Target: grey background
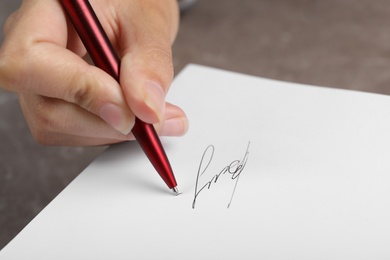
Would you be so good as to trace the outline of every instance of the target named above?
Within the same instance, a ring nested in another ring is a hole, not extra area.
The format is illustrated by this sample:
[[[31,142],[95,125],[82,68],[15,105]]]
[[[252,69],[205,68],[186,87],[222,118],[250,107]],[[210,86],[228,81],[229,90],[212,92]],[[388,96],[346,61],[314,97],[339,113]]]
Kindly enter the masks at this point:
[[[179,72],[187,63],[196,63],[268,78],[318,85],[386,94],[390,94],[390,2],[386,0],[211,0],[200,0],[189,11],[182,15],[180,31],[173,47],[175,71]],[[0,250],[24,227],[72,180],[106,147],[83,148],[79,147],[47,147],[36,144],[30,134],[22,114],[15,94],[0,90]],[[9,14],[18,7],[20,0],[0,0],[0,20],[1,26]]]

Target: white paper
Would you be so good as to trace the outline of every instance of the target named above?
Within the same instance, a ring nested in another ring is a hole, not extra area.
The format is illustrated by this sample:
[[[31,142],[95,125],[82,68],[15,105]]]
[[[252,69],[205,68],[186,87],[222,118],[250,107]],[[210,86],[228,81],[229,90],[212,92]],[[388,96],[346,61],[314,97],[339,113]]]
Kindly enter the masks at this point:
[[[0,259],[242,259],[390,259],[390,97],[381,95],[316,87],[263,79],[190,64],[175,80],[168,97],[169,101],[183,107],[190,120],[190,130],[185,137],[162,139],[176,176],[182,195],[174,196],[167,188],[135,142],[111,147],[85,170],[8,245],[0,253]],[[199,178],[197,192],[195,188],[197,176],[204,172]],[[199,192],[210,181],[210,186]],[[215,183],[215,175],[220,175]]]

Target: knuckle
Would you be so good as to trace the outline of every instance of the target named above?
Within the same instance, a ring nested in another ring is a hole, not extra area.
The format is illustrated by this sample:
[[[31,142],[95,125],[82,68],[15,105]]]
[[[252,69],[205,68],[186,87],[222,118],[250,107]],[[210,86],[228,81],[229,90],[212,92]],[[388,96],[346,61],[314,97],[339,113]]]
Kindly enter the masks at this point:
[[[62,122],[62,118],[58,116],[58,115],[55,111],[55,107],[51,105],[50,104],[49,102],[45,102],[45,104],[43,104],[39,107],[37,111],[36,120],[41,129],[45,132],[58,132],[63,124]]]
[[[90,84],[86,83],[82,84],[81,83],[81,87],[79,87],[75,90],[73,94],[74,102],[82,106],[82,107],[86,107],[90,102],[91,98],[90,97],[92,93],[92,87]]]
[[[12,84],[11,83],[14,78],[13,73],[14,70],[15,72],[15,65],[16,65],[13,61],[13,60],[9,55],[5,55],[3,50],[0,49],[0,81],[1,87],[5,88],[5,89],[10,91],[12,90],[11,88]]]
[[[5,23],[3,29],[5,37],[4,41],[0,47],[0,85],[7,90],[12,91],[17,91],[19,87],[23,87],[20,83],[25,76],[28,75],[29,70],[28,67],[33,57],[30,57],[31,49],[31,41],[21,41],[18,36],[13,35],[9,34],[10,30],[13,28],[15,21],[19,15],[19,12],[17,11],[10,16]]]
[[[95,79],[92,75],[87,75],[90,74],[89,69],[85,72],[80,74],[78,73],[74,74],[71,80],[70,86],[64,91],[69,91],[63,96],[68,97],[66,101],[77,104],[82,107],[90,111],[93,111],[97,108],[94,107],[95,102],[96,89],[99,83]]]
[[[3,26],[3,31],[4,35],[7,35],[9,31],[10,31],[18,17],[19,11],[16,11],[14,12],[10,15],[9,16],[6,20]]]
[[[26,119],[30,129],[30,131],[34,139],[40,144],[48,145],[53,144],[52,140],[50,137],[52,133],[58,133],[61,129],[61,123],[62,119],[54,112],[55,107],[51,105],[51,102],[45,98],[40,98],[35,100],[31,105],[30,103],[28,108],[28,113]]]
[[[47,130],[47,125],[43,124],[42,122],[48,123],[46,122],[49,122],[42,117],[38,116],[39,117],[35,117],[32,121],[28,121],[29,126],[32,136],[36,142],[40,144],[45,145],[49,144],[49,138],[48,138],[50,131]]]
[[[44,131],[38,131],[33,133],[32,134],[34,139],[38,144],[43,145],[50,146],[54,145],[58,145],[57,137],[56,139],[54,134],[54,136],[53,137],[53,133]]]
[[[24,81],[28,74],[29,69],[28,68],[29,59],[27,54],[22,48],[16,51],[9,48],[3,45],[0,49],[0,86],[7,90],[16,92],[22,88],[25,87],[28,81]]]
[[[49,145],[52,143],[49,140],[48,136],[49,136],[48,132],[42,130],[37,128],[34,128],[30,130],[32,135],[34,139],[38,144],[45,145]]]

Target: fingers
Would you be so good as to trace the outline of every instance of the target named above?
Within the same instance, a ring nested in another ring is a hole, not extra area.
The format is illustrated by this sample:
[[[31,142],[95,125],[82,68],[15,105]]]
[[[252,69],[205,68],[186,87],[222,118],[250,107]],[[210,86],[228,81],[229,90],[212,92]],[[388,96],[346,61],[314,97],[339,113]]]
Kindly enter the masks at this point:
[[[62,100],[47,98],[35,95],[25,94],[19,96],[20,103],[31,132],[35,140],[42,144],[49,145],[86,146],[90,146],[103,145],[121,142],[134,139],[133,134],[122,135],[110,127],[100,118],[90,113],[76,105]],[[157,131],[160,135],[177,136],[185,134],[188,127],[187,119],[183,111],[179,108],[171,104],[167,104],[166,113],[162,122],[156,126]],[[32,111],[31,107],[35,107]]]
[[[153,123],[160,122],[163,118],[165,106],[165,97],[173,78],[173,71],[171,45],[177,30],[178,18],[178,10],[176,1],[147,1],[139,1],[138,5],[132,6],[137,10],[125,10],[119,22],[121,31],[120,46],[122,46],[122,59],[120,83],[127,103],[130,108],[138,118],[148,123]],[[137,17],[129,17],[133,15]]]
[[[115,140],[103,138],[95,138],[76,136],[72,135],[68,135],[61,133],[53,133],[49,132],[44,134],[44,139],[36,139],[38,143],[45,145],[66,146],[96,146],[116,144],[116,143],[125,142],[122,140]]]
[[[23,55],[23,63],[18,58],[14,61],[8,62],[7,69],[9,75],[12,82],[6,82],[11,86],[17,87],[16,91],[23,93],[33,93],[47,97],[61,99],[78,105],[88,111],[100,117],[113,128],[125,135],[129,133],[134,122],[134,117],[124,101],[124,98],[119,85],[116,81],[107,74],[95,67],[87,64],[79,57],[71,52],[49,43],[40,43],[32,47],[29,52]]]
[[[37,6],[28,6],[32,9],[22,8],[19,13],[27,12],[26,16],[18,15],[19,18],[11,22],[15,28],[3,46],[0,52],[0,83],[5,89],[21,93],[32,93],[46,97],[60,99],[78,105],[93,114],[98,116],[113,128],[124,135],[129,133],[134,123],[134,116],[126,104],[119,84],[110,76],[96,67],[90,65],[70,50],[64,49],[67,42],[67,25],[64,17],[60,18],[50,12],[56,9],[63,14],[57,1],[34,1],[41,7],[40,11],[45,20],[40,16],[30,16],[30,12],[35,10]],[[52,16],[55,26],[41,23]],[[43,6],[42,2],[48,3]]]
[[[74,135],[92,138],[104,138],[116,140],[126,140],[131,139],[131,135],[124,135],[116,131],[103,120],[97,116],[85,110],[79,106],[59,99],[48,98],[33,94],[19,94],[19,100],[24,114],[29,124],[30,129],[35,139],[42,143],[52,143],[46,140],[46,133],[61,133],[67,135]]]

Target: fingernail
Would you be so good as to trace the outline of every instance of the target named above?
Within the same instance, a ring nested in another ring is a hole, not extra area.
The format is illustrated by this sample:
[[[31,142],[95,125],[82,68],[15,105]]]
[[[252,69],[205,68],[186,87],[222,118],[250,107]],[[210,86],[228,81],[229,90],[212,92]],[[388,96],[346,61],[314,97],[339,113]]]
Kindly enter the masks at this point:
[[[160,122],[162,118],[164,113],[165,107],[165,93],[162,88],[161,85],[154,81],[148,81],[145,83],[145,87],[146,95],[145,102],[149,108],[153,110],[156,114]]]
[[[165,120],[163,123],[160,132],[161,135],[168,136],[180,136],[185,134],[188,130],[188,121],[186,117],[176,117]]]
[[[123,109],[118,106],[114,104],[104,104],[99,110],[99,116],[107,123],[112,127],[118,131],[125,135],[129,134],[131,130],[131,125],[129,121],[128,117]]]

